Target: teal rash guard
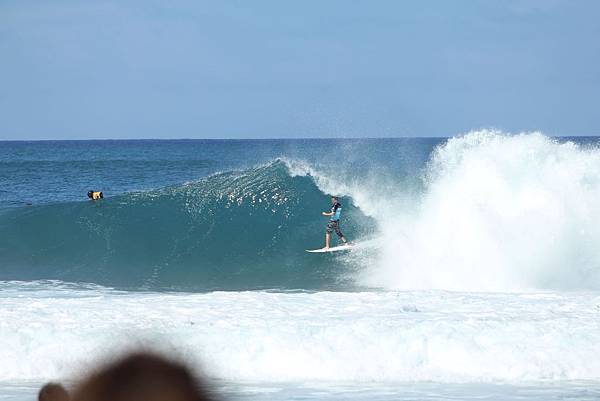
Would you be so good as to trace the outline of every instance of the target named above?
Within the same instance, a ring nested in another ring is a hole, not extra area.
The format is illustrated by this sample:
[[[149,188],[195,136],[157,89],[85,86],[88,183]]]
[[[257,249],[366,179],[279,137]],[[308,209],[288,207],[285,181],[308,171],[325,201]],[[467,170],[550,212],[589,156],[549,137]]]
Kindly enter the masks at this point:
[[[331,209],[331,211],[333,214],[330,219],[330,221],[339,221],[341,215],[342,207],[340,203],[338,202],[336,202]]]

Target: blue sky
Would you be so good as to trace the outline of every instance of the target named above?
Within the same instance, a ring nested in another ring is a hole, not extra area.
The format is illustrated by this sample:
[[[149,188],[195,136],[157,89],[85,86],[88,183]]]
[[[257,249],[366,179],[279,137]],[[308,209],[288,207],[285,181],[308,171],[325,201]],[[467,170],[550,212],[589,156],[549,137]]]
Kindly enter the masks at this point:
[[[369,137],[448,136],[483,127],[496,127],[507,131],[540,130],[550,135],[600,135],[600,1],[517,0],[421,1],[123,1],[48,1],[0,0],[0,139],[173,138]]]

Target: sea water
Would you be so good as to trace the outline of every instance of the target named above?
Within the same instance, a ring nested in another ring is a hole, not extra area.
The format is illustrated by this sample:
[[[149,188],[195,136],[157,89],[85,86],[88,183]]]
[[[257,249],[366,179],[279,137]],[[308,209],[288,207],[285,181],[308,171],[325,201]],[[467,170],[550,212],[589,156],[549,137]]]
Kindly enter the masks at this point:
[[[600,219],[600,155],[596,138],[549,138],[539,133],[510,135],[493,131],[481,131],[447,139],[277,140],[262,141],[134,141],[0,142],[0,399],[34,399],[41,384],[54,379],[71,385],[97,364],[132,349],[153,348],[184,361],[209,379],[215,391],[232,400],[348,399],[358,400],[523,399],[597,399],[600,395]],[[322,246],[330,193],[339,195],[343,206],[342,231],[358,245],[350,252],[326,255],[307,254],[304,249]],[[87,201],[86,192],[101,189],[106,198],[98,202]]]

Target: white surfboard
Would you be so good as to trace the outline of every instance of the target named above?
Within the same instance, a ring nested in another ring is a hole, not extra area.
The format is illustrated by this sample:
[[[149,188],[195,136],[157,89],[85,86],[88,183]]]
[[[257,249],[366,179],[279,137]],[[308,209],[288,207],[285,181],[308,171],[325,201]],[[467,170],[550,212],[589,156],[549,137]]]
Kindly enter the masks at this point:
[[[344,250],[348,250],[352,248],[352,245],[343,244],[345,245],[343,245],[337,246],[328,248],[330,249],[320,248],[322,249],[307,250],[305,251],[312,253],[324,253],[335,252]]]

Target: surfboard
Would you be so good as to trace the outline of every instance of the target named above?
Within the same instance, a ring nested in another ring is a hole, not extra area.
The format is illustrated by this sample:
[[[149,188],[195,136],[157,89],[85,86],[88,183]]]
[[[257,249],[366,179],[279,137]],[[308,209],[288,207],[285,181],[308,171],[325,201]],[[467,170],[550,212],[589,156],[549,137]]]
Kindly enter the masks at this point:
[[[323,248],[319,249],[310,250],[306,250],[306,252],[313,253],[324,253],[335,252],[344,250],[348,250],[352,248],[352,245],[348,245],[344,244],[339,246],[331,247],[328,249]]]

